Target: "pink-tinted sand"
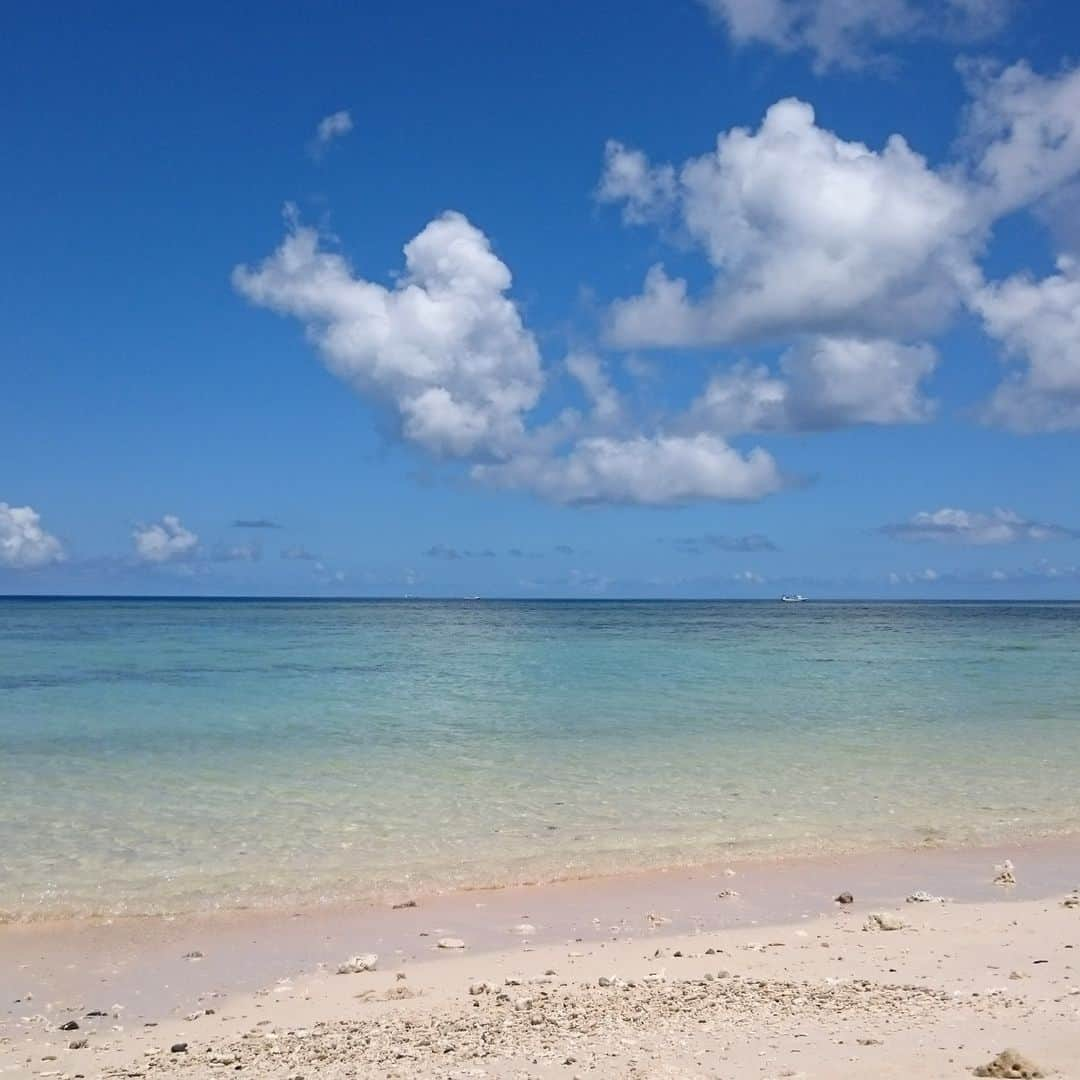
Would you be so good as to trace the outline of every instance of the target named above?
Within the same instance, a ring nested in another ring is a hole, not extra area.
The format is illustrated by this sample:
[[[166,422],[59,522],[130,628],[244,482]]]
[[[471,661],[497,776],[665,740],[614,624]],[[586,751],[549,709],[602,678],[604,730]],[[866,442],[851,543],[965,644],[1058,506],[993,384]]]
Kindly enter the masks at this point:
[[[736,863],[569,882],[416,898],[417,907],[395,910],[337,906],[293,912],[234,912],[178,918],[137,918],[0,925],[0,1032],[20,1016],[68,1009],[113,1011],[121,1005],[126,1023],[139,1023],[186,1011],[208,995],[250,992],[325,965],[333,967],[355,953],[374,952],[396,967],[440,957],[435,941],[444,935],[463,939],[472,952],[568,942],[610,939],[614,933],[635,937],[794,922],[834,910],[837,893],[851,891],[860,908],[895,904],[917,889],[963,901],[1034,899],[1080,886],[1080,838],[1006,848],[885,852],[875,855]],[[1008,857],[1017,865],[1017,886],[1006,889],[992,883],[994,866]],[[525,938],[514,932],[523,922],[536,929]],[[718,898],[724,889],[737,890],[737,897]]]

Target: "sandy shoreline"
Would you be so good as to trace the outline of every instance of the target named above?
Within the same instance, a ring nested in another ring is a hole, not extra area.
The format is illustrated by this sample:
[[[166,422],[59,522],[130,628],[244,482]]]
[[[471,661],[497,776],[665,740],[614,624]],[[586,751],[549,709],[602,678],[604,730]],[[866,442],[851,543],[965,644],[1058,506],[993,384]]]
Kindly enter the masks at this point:
[[[235,1075],[237,1065],[256,1076],[902,1076],[962,1076],[1010,1043],[1062,1077],[1080,1061],[1080,908],[1061,903],[1080,882],[1080,839],[1000,849],[890,853],[877,856],[739,864],[732,876],[722,867],[437,897],[401,911],[322,909],[300,913],[245,913],[201,918],[0,926],[0,1076]],[[378,954],[377,971],[337,976],[338,964],[365,952]],[[1007,890],[991,883],[993,865],[1008,856],[1017,864],[1018,884]],[[897,931],[863,931],[869,912],[892,912],[909,926]],[[951,897],[947,904],[903,902],[915,890]],[[443,937],[460,938],[466,950],[438,949]],[[855,903],[842,906],[832,900],[842,890],[854,893]],[[493,991],[469,995],[476,982],[492,984]]]

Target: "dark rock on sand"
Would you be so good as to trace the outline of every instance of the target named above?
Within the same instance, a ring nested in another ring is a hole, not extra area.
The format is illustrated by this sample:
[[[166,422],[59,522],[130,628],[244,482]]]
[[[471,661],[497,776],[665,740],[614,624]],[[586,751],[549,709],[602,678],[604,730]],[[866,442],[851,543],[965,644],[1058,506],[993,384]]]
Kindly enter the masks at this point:
[[[1040,1067],[1024,1057],[1015,1049],[1008,1048],[1000,1052],[989,1064],[977,1067],[973,1074],[980,1077],[1003,1078],[1007,1080],[1036,1080],[1047,1075]]]
[[[995,875],[992,883],[1003,886],[1011,886],[1016,885],[1015,867],[1010,860],[1006,859],[999,865],[995,865]]]
[[[70,1031],[79,1030],[79,1025],[74,1019],[66,1022],[59,1027],[59,1031]]]
[[[180,1042],[172,1045],[170,1048],[170,1053],[186,1053],[188,1049],[188,1044],[185,1042]]]
[[[854,899],[853,895],[849,892],[842,892],[835,898],[836,902],[844,905],[853,903]]]

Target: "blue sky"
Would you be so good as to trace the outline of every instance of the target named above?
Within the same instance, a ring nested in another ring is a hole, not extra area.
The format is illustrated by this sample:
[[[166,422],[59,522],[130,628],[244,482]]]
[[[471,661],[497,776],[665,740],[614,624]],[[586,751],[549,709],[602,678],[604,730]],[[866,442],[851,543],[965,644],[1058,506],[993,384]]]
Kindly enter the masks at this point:
[[[816,596],[1080,597],[1080,508],[1075,478],[1080,419],[1080,93],[1080,13],[1064,2],[869,0],[861,7],[825,0],[480,3],[253,5],[108,5],[14,12],[0,41],[6,208],[0,332],[0,592],[376,595],[769,596],[794,589]]]

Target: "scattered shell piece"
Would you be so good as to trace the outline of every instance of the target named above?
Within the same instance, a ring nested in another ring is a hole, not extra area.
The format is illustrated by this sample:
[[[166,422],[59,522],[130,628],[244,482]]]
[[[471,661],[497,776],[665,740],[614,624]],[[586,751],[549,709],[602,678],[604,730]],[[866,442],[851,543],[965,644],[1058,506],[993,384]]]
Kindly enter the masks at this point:
[[[471,983],[468,991],[471,996],[480,996],[484,994],[496,992],[496,985],[488,981],[479,981]]]
[[[946,898],[942,896],[932,894],[923,890],[917,890],[905,898],[907,903],[946,903]]]
[[[878,912],[870,914],[867,919],[864,929],[873,931],[877,930],[888,931],[892,931],[904,929],[906,925],[901,919],[896,916],[889,913]]]
[[[512,928],[512,933],[522,936],[530,936],[536,933],[536,928],[534,925],[527,923],[521,923]]]
[[[1004,1078],[1008,1080],[1036,1080],[1047,1075],[1039,1066],[1024,1057],[1016,1049],[1006,1048],[987,1064],[974,1069],[974,1075],[981,1077]]]
[[[450,937],[444,937],[437,940],[437,947],[441,949],[453,950],[458,949],[463,949],[466,947],[465,943],[462,939]]]
[[[670,924],[671,920],[670,918],[658,913],[650,912],[647,916],[647,921],[653,926],[665,925]]]
[[[355,974],[376,970],[378,958],[376,954],[369,953],[354,956],[337,967],[337,974]]]
[[[729,899],[736,898],[740,895],[735,889],[725,888],[718,893],[717,895],[719,899]]]

